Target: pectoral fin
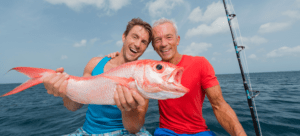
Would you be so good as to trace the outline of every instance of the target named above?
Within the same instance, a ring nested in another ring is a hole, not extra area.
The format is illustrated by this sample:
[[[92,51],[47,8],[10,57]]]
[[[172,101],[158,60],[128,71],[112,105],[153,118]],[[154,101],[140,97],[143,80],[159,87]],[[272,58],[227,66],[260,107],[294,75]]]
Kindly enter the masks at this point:
[[[108,78],[112,80],[118,84],[125,86],[128,88],[130,88],[130,85],[129,87],[130,82],[136,81],[131,77],[129,78],[122,77],[112,76],[103,76],[104,78]]]

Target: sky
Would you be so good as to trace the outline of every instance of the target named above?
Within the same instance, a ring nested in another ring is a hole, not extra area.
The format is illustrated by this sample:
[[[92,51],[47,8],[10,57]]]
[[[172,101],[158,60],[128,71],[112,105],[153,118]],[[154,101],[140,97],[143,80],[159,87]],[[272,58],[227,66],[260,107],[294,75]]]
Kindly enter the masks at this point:
[[[178,48],[179,53],[196,56],[205,56],[213,66],[216,74],[227,74],[240,72],[223,4],[221,0],[200,0],[196,1],[180,0],[100,0],[9,0],[0,2],[0,83],[21,83],[29,78],[15,71],[6,72],[11,68],[21,66],[44,68],[56,70],[56,68],[63,67],[68,74],[81,77],[85,66],[92,57],[103,56],[116,51],[120,51],[123,44],[121,38],[128,22],[133,18],[138,17],[152,25],[157,20],[163,17],[174,21],[178,28],[178,33],[180,37],[180,41]],[[260,72],[293,71],[300,71],[300,0],[291,0],[287,1],[277,0],[253,0],[249,1],[231,0],[232,6],[228,5],[230,12],[238,15],[232,20],[233,26],[237,32],[235,36],[239,40],[239,44],[247,48],[241,52],[245,53],[245,57],[243,62],[248,64],[249,73]],[[160,60],[160,58],[153,49],[150,43],[145,53],[138,59],[149,59]]]

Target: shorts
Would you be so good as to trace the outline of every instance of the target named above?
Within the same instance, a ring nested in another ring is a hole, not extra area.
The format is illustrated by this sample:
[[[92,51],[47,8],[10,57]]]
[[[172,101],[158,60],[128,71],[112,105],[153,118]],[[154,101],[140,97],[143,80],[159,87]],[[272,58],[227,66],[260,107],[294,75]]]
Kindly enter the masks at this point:
[[[126,129],[119,130],[111,132],[100,134],[89,134],[85,131],[84,131],[81,126],[81,128],[79,128],[74,132],[70,134],[64,135],[62,136],[152,136],[143,126],[138,133],[134,134],[129,133]]]
[[[194,134],[178,134],[171,130],[164,128],[156,128],[154,134],[154,136],[217,136],[211,131],[206,131]]]

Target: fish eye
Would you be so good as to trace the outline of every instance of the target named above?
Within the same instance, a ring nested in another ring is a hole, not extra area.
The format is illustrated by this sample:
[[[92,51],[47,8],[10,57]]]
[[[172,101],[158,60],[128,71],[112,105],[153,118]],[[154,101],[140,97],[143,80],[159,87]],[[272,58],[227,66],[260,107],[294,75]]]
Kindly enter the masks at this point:
[[[156,67],[157,70],[160,70],[164,67],[160,64],[158,64]]]

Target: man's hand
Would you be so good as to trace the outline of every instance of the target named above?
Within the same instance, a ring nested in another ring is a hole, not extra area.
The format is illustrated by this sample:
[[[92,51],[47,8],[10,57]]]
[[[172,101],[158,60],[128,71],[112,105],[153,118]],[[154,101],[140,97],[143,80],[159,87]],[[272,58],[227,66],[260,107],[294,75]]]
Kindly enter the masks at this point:
[[[125,111],[138,110],[138,111],[143,110],[146,103],[146,99],[143,97],[138,93],[136,88],[131,88],[129,89],[126,87],[118,85],[114,95],[114,99],[117,106],[122,112]]]
[[[112,59],[119,55],[119,54],[118,50],[117,52],[111,53],[107,55],[104,55],[111,58],[112,58]]]
[[[45,88],[46,89],[48,94],[52,94],[56,97],[58,96],[64,98],[66,94],[66,88],[68,83],[67,80],[69,76],[69,75],[64,72],[63,74],[64,68],[57,68],[56,71],[57,73],[45,78],[43,81]]]
[[[114,99],[117,106],[120,109],[122,113],[122,120],[124,128],[133,134],[139,132],[145,121],[145,115],[147,111],[149,102],[149,100],[144,98],[138,93],[136,88],[131,88],[129,89],[126,87],[118,85],[116,90],[114,94]]]

